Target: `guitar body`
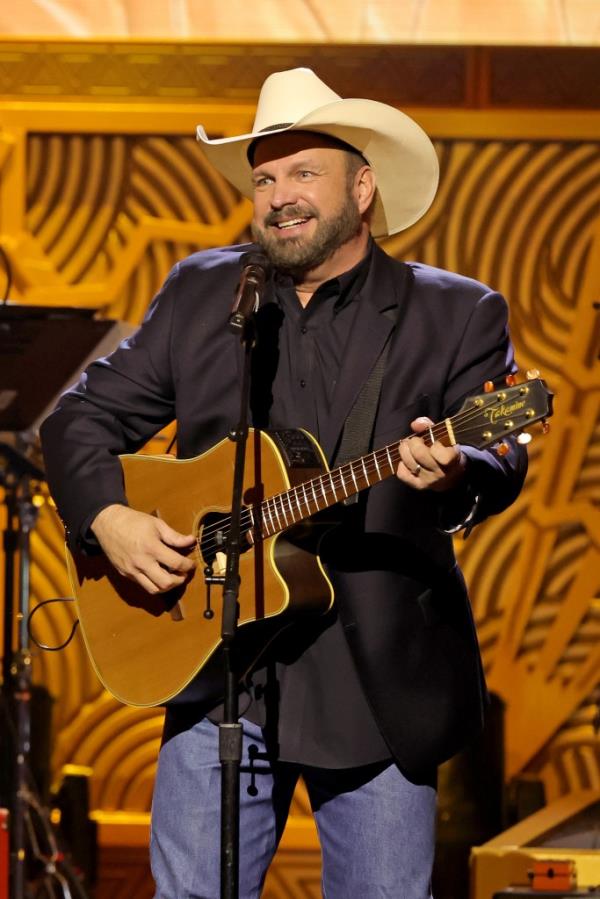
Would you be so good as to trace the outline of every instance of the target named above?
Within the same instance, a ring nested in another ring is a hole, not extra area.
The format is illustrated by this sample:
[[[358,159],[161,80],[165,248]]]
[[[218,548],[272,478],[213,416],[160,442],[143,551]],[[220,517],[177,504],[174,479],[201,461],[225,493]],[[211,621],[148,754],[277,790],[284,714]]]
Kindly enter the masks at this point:
[[[152,595],[119,574],[102,554],[93,557],[67,551],[67,564],[84,640],[94,668],[104,686],[120,701],[136,706],[151,706],[202,695],[193,684],[197,674],[205,669],[207,682],[215,678],[219,657],[222,587],[211,586],[210,605],[215,614],[207,618],[207,588],[203,577],[209,555],[204,534],[217,532],[220,515],[229,515],[235,451],[235,443],[226,439],[202,455],[185,461],[166,456],[125,455],[121,457],[127,498],[132,508],[159,516],[181,533],[196,533],[199,542],[190,555],[197,562],[194,574],[184,586],[167,594]],[[316,553],[322,529],[308,519],[275,536],[256,539],[240,556],[239,670],[242,675],[275,635],[301,613],[322,614],[333,604],[333,590]],[[282,492],[328,470],[318,443],[303,431],[251,432],[247,444],[244,489],[245,508],[256,507],[264,498]]]

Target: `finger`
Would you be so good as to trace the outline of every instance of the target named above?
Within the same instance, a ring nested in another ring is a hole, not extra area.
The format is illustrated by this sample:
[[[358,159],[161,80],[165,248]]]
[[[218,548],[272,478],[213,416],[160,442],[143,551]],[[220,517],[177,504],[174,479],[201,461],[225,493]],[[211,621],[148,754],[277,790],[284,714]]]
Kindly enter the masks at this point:
[[[456,485],[464,478],[467,467],[467,457],[459,449],[450,464],[442,465],[443,476],[437,484],[432,485],[434,489],[443,490],[447,490]]]
[[[196,538],[194,534],[190,534],[184,535],[169,526],[164,520],[157,518],[156,521],[157,530],[162,540],[169,545],[183,548],[192,546],[196,543]]]
[[[425,416],[420,416],[412,421],[410,426],[413,431],[418,434],[424,433],[428,431],[432,428],[434,424],[432,420]]]
[[[400,444],[400,456],[401,464],[410,472],[416,467],[417,463],[413,455],[414,443],[413,439],[405,439]]]
[[[150,594],[155,595],[168,592],[173,589],[181,585],[184,579],[179,579],[179,582],[170,583],[166,586],[157,584],[148,574],[142,572],[138,572],[134,575],[130,576],[130,579],[134,581],[146,591]]]
[[[415,451],[418,440],[412,439],[401,442],[400,451],[401,461],[397,471],[398,476],[404,481],[412,486],[421,488],[426,485],[425,479],[420,480],[423,465],[416,456]]]
[[[154,595],[161,592],[151,579],[142,572],[138,572],[134,575],[130,575],[130,579],[134,581],[148,593]]]
[[[440,473],[440,469],[430,449],[420,437],[414,436],[403,442],[401,449],[401,458],[408,468],[414,473],[417,468],[432,473]]]
[[[451,446],[446,446],[440,442],[435,442],[430,449],[431,456],[440,467],[445,468],[456,463],[460,455],[460,450],[457,445]]]
[[[171,572],[185,575],[195,568],[195,561],[172,549],[164,544],[160,544],[156,550],[155,557],[157,562],[166,569]]]
[[[166,592],[185,583],[187,578],[183,575],[172,573],[162,566],[157,562],[152,562],[137,573],[146,577],[154,586],[154,592]]]

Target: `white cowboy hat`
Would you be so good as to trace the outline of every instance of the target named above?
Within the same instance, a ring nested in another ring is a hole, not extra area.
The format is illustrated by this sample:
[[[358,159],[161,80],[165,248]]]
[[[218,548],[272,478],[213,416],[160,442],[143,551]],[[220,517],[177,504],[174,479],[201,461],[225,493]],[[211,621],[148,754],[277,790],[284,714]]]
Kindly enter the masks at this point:
[[[371,226],[374,237],[390,235],[410,226],[425,213],[433,201],[439,178],[439,165],[433,145],[423,130],[408,116],[387,104],[365,99],[343,99],[320,80],[312,70],[304,67],[271,74],[265,81],[260,92],[252,133],[239,136],[210,140],[202,126],[197,126],[197,135],[209,160],[243,195],[253,198],[252,172],[247,153],[251,144],[258,137],[290,130],[310,131],[326,134],[345,142],[360,152],[375,172],[377,183]]]

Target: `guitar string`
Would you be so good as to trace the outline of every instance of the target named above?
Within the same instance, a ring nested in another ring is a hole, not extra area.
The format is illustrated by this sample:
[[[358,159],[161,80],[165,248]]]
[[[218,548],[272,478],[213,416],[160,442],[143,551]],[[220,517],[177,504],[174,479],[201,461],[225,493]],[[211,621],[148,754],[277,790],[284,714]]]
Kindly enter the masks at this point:
[[[294,495],[297,501],[302,502],[310,509],[309,504],[305,497],[300,497],[298,492],[301,487],[318,486],[324,495],[322,483],[324,479],[329,481],[325,489],[329,491],[333,489],[333,496],[337,494],[338,490],[345,487],[346,479],[341,469],[346,469],[346,476],[354,474],[354,466],[360,463],[358,473],[359,479],[366,470],[370,476],[377,471],[378,454],[387,455],[387,450],[393,447],[396,453],[401,442],[416,435],[411,434],[395,443],[366,455],[360,459],[352,460],[337,468],[326,472],[298,486],[274,495],[261,503],[261,507],[270,507],[275,511],[279,507],[287,527],[286,514],[283,503],[283,497],[288,497],[288,511],[294,513],[291,507],[290,497]],[[496,398],[485,406],[473,407],[458,414],[451,419],[452,426],[458,428],[459,424],[464,424],[468,419],[479,418],[482,412],[496,405]],[[227,527],[230,516],[224,515],[220,522],[205,529],[203,533],[202,543],[220,530],[224,537],[228,532]],[[445,423],[438,423],[431,428],[431,433],[435,436],[443,435],[447,430]],[[245,515],[243,524],[252,526],[252,516],[249,510]],[[369,460],[366,465],[362,464],[364,460]],[[323,496],[327,503],[328,497]]]
[[[272,536],[301,520],[332,505],[349,495],[359,492],[369,486],[370,475],[379,474],[382,466],[389,468],[388,450],[399,455],[398,448],[400,441],[396,445],[392,444],[364,457],[366,464],[361,464],[356,473],[359,480],[365,479],[366,483],[357,490],[346,488],[358,460],[353,460],[336,469],[324,472],[320,475],[278,494],[272,496],[257,505],[267,513],[260,516],[262,522],[268,526],[267,517],[279,525],[271,534],[267,532],[266,536]],[[225,543],[230,531],[231,515],[224,515],[219,523],[204,530],[200,543],[210,552]],[[251,531],[257,527],[251,509],[244,509],[240,517],[240,528]],[[311,511],[310,502],[306,495],[307,491],[315,496],[314,486],[318,488],[324,501],[322,508],[319,501],[312,500],[318,507]],[[298,520],[292,504],[292,497],[296,502],[302,515]],[[382,480],[394,474],[395,465],[389,472],[378,480]],[[222,537],[219,541],[210,539],[214,534],[221,532]],[[280,527],[280,515],[285,523],[284,527]],[[307,508],[304,514],[301,508],[302,504]],[[283,501],[287,497],[287,510]],[[288,516],[292,519],[289,523]]]
[[[389,445],[363,457],[359,460],[353,460],[283,492],[272,496],[260,503],[260,507],[266,510],[271,520],[276,519],[279,525],[279,511],[286,527],[290,526],[286,518],[291,512],[292,524],[296,522],[296,514],[292,506],[292,497],[300,509],[302,503],[306,508],[306,514],[301,514],[302,519],[320,510],[319,500],[313,500],[318,508],[311,512],[307,491],[316,497],[314,487],[318,487],[325,502],[324,509],[338,500],[338,495],[342,490],[345,496],[350,494],[346,488],[350,476],[354,479],[355,471],[360,481],[364,476],[367,482],[362,489],[367,486],[371,475],[380,473],[380,463],[389,467],[388,450],[398,455],[398,448],[401,441],[397,443]],[[224,515],[218,523],[203,530],[202,541],[206,549],[213,550],[218,544],[215,538],[214,544],[210,538],[220,531],[223,543],[229,533],[230,516]],[[243,510],[240,520],[240,526],[247,529],[255,527],[251,510]],[[287,497],[287,512],[283,501]],[[261,520],[266,521],[264,513]],[[360,492],[351,489],[351,493]],[[391,476],[393,469],[387,476]]]
[[[319,486],[324,499],[329,505],[325,490],[335,497],[340,489],[345,489],[348,474],[353,475],[354,467],[358,464],[358,477],[362,478],[366,472],[367,477],[380,471],[378,464],[391,448],[396,452],[403,441],[417,435],[411,434],[398,441],[355,460],[351,460],[333,470],[324,472],[319,476],[281,493],[272,496],[260,503],[260,508],[271,507],[274,511],[278,506],[285,521],[290,511],[295,518],[289,497],[294,496],[299,504],[304,502],[310,516],[310,505],[306,497],[299,496],[299,490],[311,486]],[[489,403],[478,407],[474,406],[455,415],[450,421],[453,428],[465,431],[464,425],[471,419],[477,419],[488,409],[497,405],[497,397]],[[209,550],[213,549],[217,542],[207,544],[206,540],[216,535],[220,531],[224,540],[229,532],[230,515],[225,514],[219,523],[208,527],[202,533],[201,543]],[[445,422],[440,422],[430,428],[430,433],[436,437],[448,433]],[[240,526],[254,527],[251,510],[242,511]],[[288,512],[286,513],[283,504],[283,497],[288,497]],[[323,490],[322,484],[324,480],[329,482]]]

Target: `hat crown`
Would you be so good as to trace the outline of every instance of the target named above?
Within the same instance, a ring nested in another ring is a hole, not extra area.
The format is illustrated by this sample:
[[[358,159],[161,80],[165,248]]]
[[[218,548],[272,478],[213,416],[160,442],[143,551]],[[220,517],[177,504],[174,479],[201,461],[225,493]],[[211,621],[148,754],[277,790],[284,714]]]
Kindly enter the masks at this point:
[[[333,102],[343,99],[321,81],[313,71],[307,68],[297,68],[290,70],[274,73],[267,77],[260,92],[253,129],[253,134],[280,126],[295,123],[314,110]]]

